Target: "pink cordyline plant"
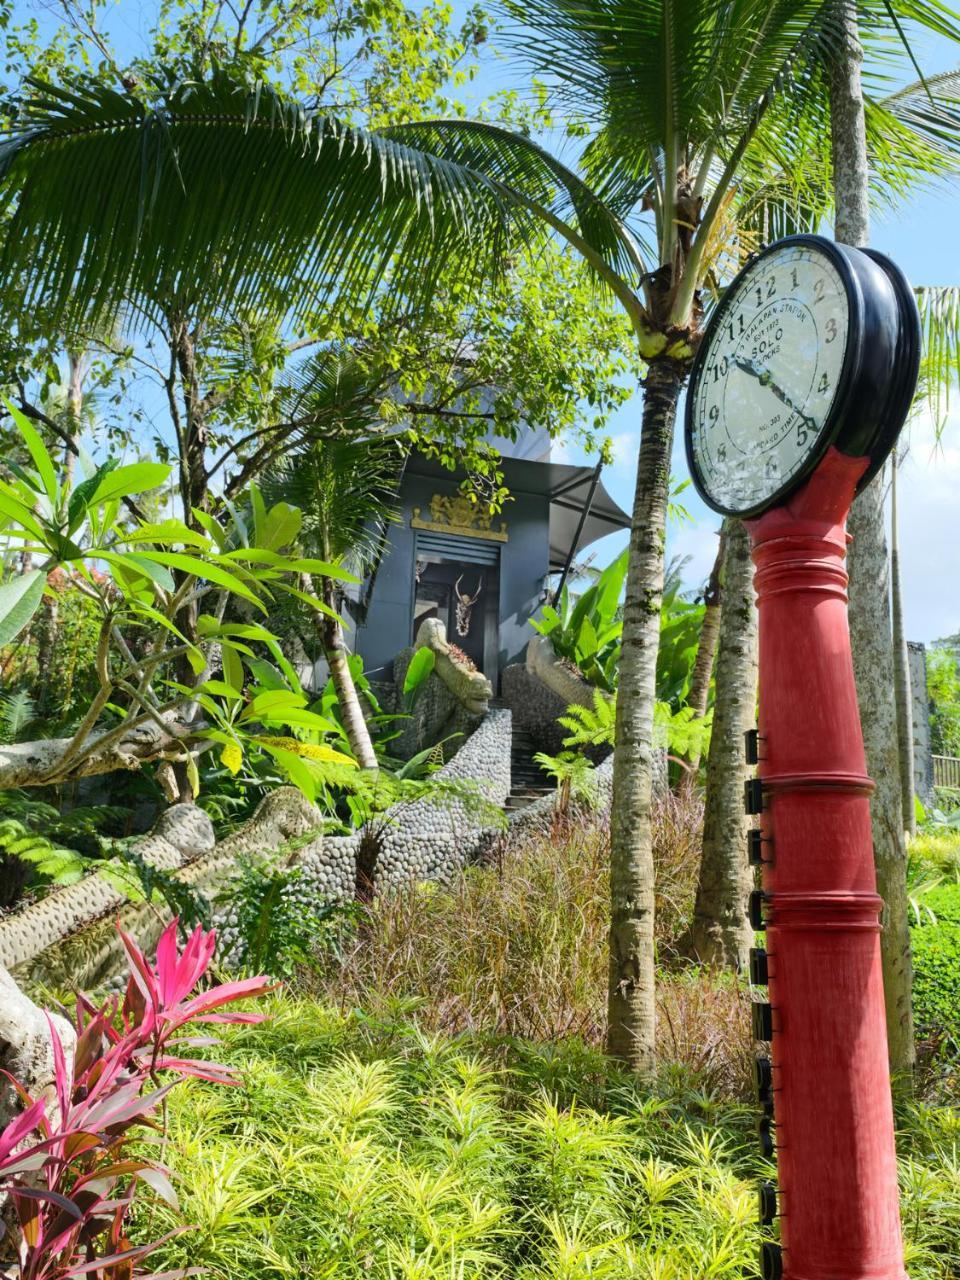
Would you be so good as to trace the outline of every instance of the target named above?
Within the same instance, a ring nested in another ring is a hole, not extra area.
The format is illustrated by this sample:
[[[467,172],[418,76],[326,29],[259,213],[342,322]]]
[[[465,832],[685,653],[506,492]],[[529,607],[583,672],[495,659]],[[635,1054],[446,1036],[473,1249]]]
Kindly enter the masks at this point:
[[[167,1280],[196,1273],[194,1268],[161,1274],[142,1270],[138,1264],[176,1231],[150,1243],[133,1246],[126,1233],[135,1192],[143,1183],[175,1209],[177,1200],[167,1170],[155,1162],[127,1154],[136,1126],[159,1127],[154,1115],[170,1090],[189,1076],[226,1085],[239,1083],[233,1068],[190,1056],[189,1050],[217,1042],[209,1037],[178,1034],[190,1024],[259,1023],[262,1014],[219,1011],[232,1002],[262,994],[272,986],[263,976],[196,989],[207,972],[215,949],[215,933],[196,928],[179,951],[176,919],[163,931],[152,966],[131,937],[118,929],[130,963],[130,977],[122,1004],[116,996],[97,1009],[80,996],[76,1016],[77,1042],[70,1064],[52,1024],[55,1099],[35,1098],[9,1076],[25,1107],[0,1134],[0,1192],[10,1196],[19,1228],[18,1256],[20,1280],[59,1280],[84,1276],[99,1280]],[[174,1075],[161,1082],[161,1072]]]

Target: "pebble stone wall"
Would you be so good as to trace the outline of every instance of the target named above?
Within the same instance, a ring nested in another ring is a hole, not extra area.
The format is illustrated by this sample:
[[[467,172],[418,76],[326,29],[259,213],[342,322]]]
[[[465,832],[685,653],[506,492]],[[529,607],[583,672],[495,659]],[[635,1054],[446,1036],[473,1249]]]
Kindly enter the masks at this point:
[[[460,802],[437,805],[421,801],[400,809],[386,836],[378,870],[378,889],[398,888],[407,883],[428,880],[446,882],[480,855],[491,828],[477,814],[468,812]],[[512,716],[508,709],[493,709],[438,776],[479,781],[490,802],[502,808],[511,790],[511,764]],[[302,875],[285,891],[295,902],[314,903],[318,900],[350,900],[354,894],[358,835],[322,838],[305,849],[298,862]],[[235,932],[235,921],[228,916],[218,921],[224,955],[229,956]]]

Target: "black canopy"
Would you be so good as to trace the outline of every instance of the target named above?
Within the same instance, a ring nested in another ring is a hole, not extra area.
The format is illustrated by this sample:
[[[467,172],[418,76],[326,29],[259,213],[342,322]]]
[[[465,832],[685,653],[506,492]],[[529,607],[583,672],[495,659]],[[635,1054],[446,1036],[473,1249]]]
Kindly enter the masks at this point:
[[[605,535],[630,526],[630,517],[609,494],[599,476],[599,468],[504,457],[501,462],[506,486],[513,492],[549,497],[549,519],[550,571],[562,572],[576,554]],[[451,478],[452,473],[436,462],[414,455],[407,464],[407,472],[439,478]],[[509,507],[504,514],[509,519]]]

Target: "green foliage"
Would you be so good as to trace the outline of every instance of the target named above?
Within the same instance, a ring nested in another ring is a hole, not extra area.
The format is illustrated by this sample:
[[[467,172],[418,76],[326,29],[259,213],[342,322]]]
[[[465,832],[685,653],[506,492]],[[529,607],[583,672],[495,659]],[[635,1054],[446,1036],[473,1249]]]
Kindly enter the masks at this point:
[[[573,748],[602,747],[613,747],[615,735],[616,698],[607,696],[596,688],[593,694],[593,707],[572,704],[567,707],[566,715],[558,717],[558,724],[569,732],[563,741],[565,746]]]
[[[704,614],[704,605],[694,603],[683,598],[679,572],[667,575],[662,606],[660,638],[657,660],[657,696],[660,701],[667,703],[673,712],[678,712],[685,704],[690,692],[690,685],[696,660]]]
[[[238,861],[237,873],[217,900],[226,910],[237,939],[230,949],[229,962],[251,972],[264,972],[279,978],[290,978],[301,968],[314,968],[338,957],[345,930],[357,919],[355,904],[316,900],[314,891],[309,887],[301,888],[303,873],[299,867],[284,864],[285,848],[266,860],[244,857]],[[308,837],[315,840],[319,832],[310,832]]]
[[[0,739],[5,743],[13,743],[19,741],[25,730],[37,719],[36,702],[27,689],[21,688],[6,696],[0,697]]]
[[[927,890],[923,897],[923,904],[929,910],[925,919],[918,922],[937,926],[948,925],[960,925],[960,883],[947,884],[939,883]]]
[[[934,754],[960,756],[960,675],[955,651],[948,647],[931,647],[927,652],[927,683],[930,708],[931,741]]]
[[[675,711],[669,702],[658,700],[655,705],[654,730],[656,744],[674,755],[683,757],[692,753],[703,754],[707,749],[712,723],[712,710],[703,717],[697,717],[691,707],[682,705]],[[566,715],[558,718],[558,723],[569,731],[564,741],[565,746],[583,749],[589,747],[614,747],[617,694],[608,697],[595,689],[593,708],[569,705]]]
[[[595,808],[598,797],[598,790],[593,762],[584,756],[573,751],[564,751],[558,757],[542,752],[535,753],[532,760],[555,781],[557,789],[557,810],[562,814],[567,814],[571,802],[578,802]]]
[[[409,707],[413,706],[419,693],[425,686],[427,681],[435,666],[436,656],[434,650],[428,646],[423,646],[415,652],[408,666],[404,679],[402,691]]]
[[[154,903],[163,903],[171,915],[177,918],[179,931],[184,938],[197,926],[210,930],[212,923],[210,905],[203,895],[169,872],[146,861],[137,851],[133,844],[117,845],[114,865],[118,863],[126,874],[118,874],[114,870],[112,882],[132,901],[142,900]],[[109,876],[112,866],[97,866],[92,869]]]
[[[925,826],[910,843],[910,855],[920,863],[927,863],[937,869],[948,878],[958,878],[960,874],[960,831],[953,825],[938,824]]]
[[[242,1072],[243,1088],[212,1091],[192,1086],[169,1097],[169,1146],[182,1217],[192,1229],[165,1244],[157,1267],[202,1266],[214,1280],[258,1280],[265,1275],[306,1275],[378,1280],[495,1280],[639,1280],[737,1276],[755,1269],[759,1237],[755,1205],[756,1180],[770,1174],[751,1136],[755,1108],[697,1088],[697,1079],[668,1069],[653,1086],[639,1085],[573,1039],[541,1051],[528,1044],[424,1034],[402,1010],[380,1018],[312,1001],[275,997],[261,1027],[226,1029],[215,1055]],[[949,1111],[923,1107],[910,1116],[901,1140],[905,1232],[911,1275],[920,1280],[953,1280],[959,1259],[960,1197],[956,1175],[955,1120]],[[136,1225],[141,1236],[181,1220],[161,1207]]]
[[[85,757],[141,725],[152,724],[195,700],[209,718],[191,736],[220,744],[225,765],[238,770],[246,747],[272,756],[290,780],[311,798],[328,779],[324,765],[352,766],[354,761],[322,743],[302,744],[295,738],[276,735],[276,728],[335,732],[335,726],[307,709],[308,700],[275,637],[262,623],[222,621],[227,601],[236,598],[264,617],[279,594],[301,598],[320,613],[333,613],[328,606],[298,590],[300,575],[316,572],[331,580],[356,581],[347,571],[326,562],[282,554],[299,533],[302,513],[284,502],[268,508],[254,485],[248,493],[252,515],[248,524],[234,507],[230,527],[201,510],[194,511],[194,527],[174,519],[144,521],[135,502],[133,527],[121,515],[121,504],[164,482],[171,468],[146,462],[119,467],[111,458],[76,485],[62,477],[33,424],[12,406],[9,410],[33,463],[33,470],[11,464],[12,482],[0,479],[0,535],[44,559],[40,577],[69,564],[77,587],[97,606],[100,622],[95,666],[99,684],[97,695],[59,761],[37,781],[54,782],[71,776]],[[198,678],[206,673],[207,660],[199,642],[219,645],[224,677],[188,685],[170,678],[169,658],[185,658]],[[25,627],[41,598],[22,591],[0,599],[10,631]],[[118,694],[128,702],[118,728],[91,740],[91,734]],[[264,663],[252,645],[260,645],[273,657],[287,685],[265,688],[259,683]],[[191,639],[182,631],[184,610],[213,594],[223,606],[190,621]],[[182,757],[196,792],[200,776],[187,734],[181,735]],[[143,657],[135,656],[145,634],[150,639]]]
[[[573,601],[565,586],[558,602],[559,610],[549,605],[542,606],[540,619],[531,619],[531,625],[542,635],[549,637],[557,656],[573,664],[588,682],[611,694],[617,686],[622,624],[620,601],[626,576],[628,555],[626,550],[606,568],[592,585]]]
[[[913,1005],[918,1036],[954,1042],[954,1051],[960,1051],[960,923],[938,922],[936,926],[928,924],[912,930],[911,941],[914,971]]]
[[[20,791],[7,791],[0,794],[0,856],[6,879],[2,905],[11,906],[28,886],[35,892],[42,892],[50,886],[74,883],[91,870],[99,870],[113,883],[137,897],[143,896],[125,868],[118,851],[124,846],[115,837],[123,832],[131,816],[130,809],[116,805],[79,806],[62,814],[53,805]]]

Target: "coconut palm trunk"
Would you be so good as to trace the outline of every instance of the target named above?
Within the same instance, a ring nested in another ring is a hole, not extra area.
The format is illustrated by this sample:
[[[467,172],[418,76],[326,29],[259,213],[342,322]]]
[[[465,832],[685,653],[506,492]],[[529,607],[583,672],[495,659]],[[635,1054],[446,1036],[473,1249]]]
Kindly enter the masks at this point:
[[[898,473],[899,458],[895,451],[892,461],[890,493],[891,497],[890,521],[891,529],[890,551],[892,596],[892,624],[896,677],[895,682],[902,811],[904,827],[907,836],[912,838],[916,833],[913,704],[908,648],[904,622],[899,544]]]
[[[898,749],[897,717],[894,695],[895,666],[891,626],[889,561],[884,526],[883,478],[881,474],[855,500],[848,525],[852,540],[848,563],[850,579],[850,629],[859,704],[869,771],[876,784],[871,804],[873,836],[878,890],[884,902],[881,942],[890,1064],[895,1075],[904,1086],[909,1080],[915,1061],[912,1009],[912,972],[906,880],[906,857]],[[869,199],[865,120],[860,71],[862,56],[855,0],[837,0],[837,15],[843,31],[843,53],[832,66],[830,88],[836,239],[854,245],[867,245],[869,238]]]
[[[744,971],[753,935],[747,916],[747,900],[754,881],[746,856],[749,821],[743,808],[744,781],[748,775],[744,735],[756,722],[758,635],[749,539],[742,521],[730,519],[724,521],[724,556],[713,720],[707,766],[706,795],[702,852],[689,949],[702,963]]]
[[[353,755],[363,769],[377,769],[378,762],[357,691],[349,666],[349,658],[340,621],[336,616],[317,612],[321,643],[337,698],[340,717]],[[336,613],[339,604],[334,581],[328,578],[321,578],[321,597],[327,608]]]
[[[646,378],[641,439],[631,528],[629,569],[625,597],[613,779],[614,804],[611,817],[611,908],[607,1050],[641,1074],[650,1074],[655,1067],[654,880],[651,819],[653,728],[664,562],[664,533],[667,509],[669,467],[678,400],[686,375],[686,366],[676,361],[651,362]]]

